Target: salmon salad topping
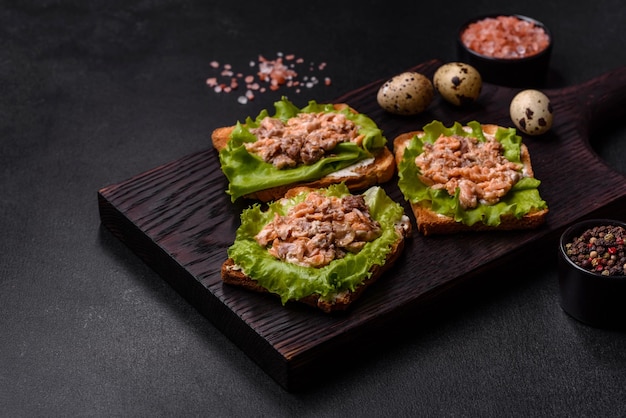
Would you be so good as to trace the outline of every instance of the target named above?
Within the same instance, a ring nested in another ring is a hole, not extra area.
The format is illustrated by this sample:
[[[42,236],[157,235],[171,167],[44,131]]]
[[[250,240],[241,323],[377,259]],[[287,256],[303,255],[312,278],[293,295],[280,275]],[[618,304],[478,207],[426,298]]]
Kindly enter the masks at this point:
[[[464,209],[474,208],[480,203],[491,205],[497,203],[522,177],[522,166],[506,159],[502,153],[502,146],[494,137],[487,136],[486,141],[482,142],[473,137],[457,136],[445,136],[441,135],[433,144],[424,143],[423,153],[416,157],[415,162],[421,171],[420,180],[426,185],[435,189],[445,189],[452,197],[459,188],[459,202]]]
[[[358,133],[357,125],[341,113],[323,113],[301,113],[285,122],[277,118],[265,117],[258,128],[249,129],[257,137],[257,141],[245,144],[246,150],[261,157],[264,161],[272,164],[279,169],[286,168],[292,168],[302,164],[309,165],[314,164],[334,149],[341,142],[355,142],[359,144],[364,137]]]
[[[335,259],[343,258],[348,252],[357,253],[363,248],[365,244],[378,238],[383,233],[380,224],[370,216],[369,210],[362,195],[348,195],[342,198],[311,192],[304,201],[293,206],[285,216],[278,215],[257,234],[255,238],[258,244],[268,248],[269,253],[274,257],[284,261],[304,266],[320,268],[327,265]]]

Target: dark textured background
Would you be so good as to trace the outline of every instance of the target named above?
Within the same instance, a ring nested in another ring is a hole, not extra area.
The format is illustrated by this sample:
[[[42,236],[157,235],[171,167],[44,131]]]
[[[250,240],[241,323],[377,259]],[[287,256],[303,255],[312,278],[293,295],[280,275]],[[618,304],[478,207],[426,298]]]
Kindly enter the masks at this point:
[[[496,1],[378,2],[312,2],[296,6],[274,1],[225,3],[160,1],[0,1],[0,345],[0,416],[363,416],[367,415],[536,416],[626,416],[626,333],[590,328],[569,318],[558,306],[556,259],[549,254],[534,263],[524,260],[506,277],[489,277],[445,302],[431,317],[356,366],[330,370],[327,382],[298,394],[287,393],[99,223],[96,190],[209,146],[210,130],[268,108],[281,93],[259,95],[248,105],[237,104],[236,95],[216,94],[206,87],[205,79],[215,73],[209,62],[231,63],[238,71],[249,72],[248,63],[260,54],[274,58],[277,52],[292,53],[314,63],[327,62],[324,72],[334,84],[288,94],[295,101],[327,101],[370,82],[391,76],[428,59],[455,60],[454,30],[469,16],[493,12],[520,13],[539,19],[550,27],[556,40],[548,87],[561,87],[579,83],[626,64],[626,9],[620,0],[587,3],[526,1],[504,7]],[[608,164],[626,173],[626,128],[621,120],[591,136],[593,146]]]

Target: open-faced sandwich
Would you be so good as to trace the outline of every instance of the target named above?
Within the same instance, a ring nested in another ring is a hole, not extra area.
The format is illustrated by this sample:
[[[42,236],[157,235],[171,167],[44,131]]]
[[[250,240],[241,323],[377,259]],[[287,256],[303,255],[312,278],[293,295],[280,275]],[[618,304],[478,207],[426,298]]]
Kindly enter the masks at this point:
[[[292,301],[302,302],[328,312],[345,310],[396,261],[403,249],[405,238],[410,234],[411,224],[402,207],[387,196],[380,186],[372,186],[362,194],[352,194],[344,183],[319,189],[303,187],[291,189],[283,198],[268,204],[265,211],[258,202],[241,213],[241,224],[236,233],[236,239],[228,251],[228,259],[222,264],[221,274],[224,282],[260,292],[267,292],[279,296],[283,304]]]
[[[480,230],[507,230],[535,228],[543,223],[548,212],[547,204],[540,196],[538,189],[540,182],[534,176],[528,149],[517,134],[514,128],[505,128],[473,121],[464,126],[457,122],[448,128],[438,121],[433,121],[420,131],[407,132],[394,139],[394,150],[399,176],[398,186],[410,204],[416,219],[418,231],[425,235]]]
[[[229,182],[228,191],[233,202],[241,196],[266,202],[281,198],[291,187],[304,186],[316,188],[344,182],[351,191],[359,190],[388,181],[395,172],[394,156],[386,145],[386,139],[374,121],[344,104],[319,104],[313,101],[301,109],[283,97],[275,106],[275,116],[270,116],[267,110],[263,110],[255,119],[248,117],[244,123],[215,129],[212,134],[212,144],[219,152],[221,168]]]

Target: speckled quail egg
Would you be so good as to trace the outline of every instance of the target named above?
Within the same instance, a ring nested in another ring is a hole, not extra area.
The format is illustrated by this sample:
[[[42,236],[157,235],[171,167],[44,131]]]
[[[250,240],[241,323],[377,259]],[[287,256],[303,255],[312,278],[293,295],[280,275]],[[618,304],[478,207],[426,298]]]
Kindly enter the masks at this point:
[[[446,101],[458,106],[468,105],[477,100],[481,92],[482,86],[482,79],[480,73],[472,66],[468,64],[460,62],[453,62],[442,65],[438,68],[433,77],[434,86],[439,93]]]
[[[431,81],[425,76],[416,72],[404,72],[393,77],[384,83],[380,88],[377,95],[378,104],[385,110],[391,113],[401,115],[414,115],[423,112],[430,104],[434,96],[434,89]]]
[[[529,135],[539,135],[545,133],[551,128],[553,121],[553,110],[549,99],[542,91],[531,89],[520,91],[513,99],[510,104],[510,115],[511,119],[518,129]]]

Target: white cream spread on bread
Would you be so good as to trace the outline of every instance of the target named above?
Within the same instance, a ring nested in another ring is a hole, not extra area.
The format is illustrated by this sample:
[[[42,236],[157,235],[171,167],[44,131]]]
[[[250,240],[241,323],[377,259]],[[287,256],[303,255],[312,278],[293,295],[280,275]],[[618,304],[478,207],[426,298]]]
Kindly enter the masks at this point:
[[[375,158],[367,158],[345,168],[329,174],[328,173],[327,177],[336,178],[357,177],[361,175],[357,170],[362,167],[366,167],[374,163]]]

